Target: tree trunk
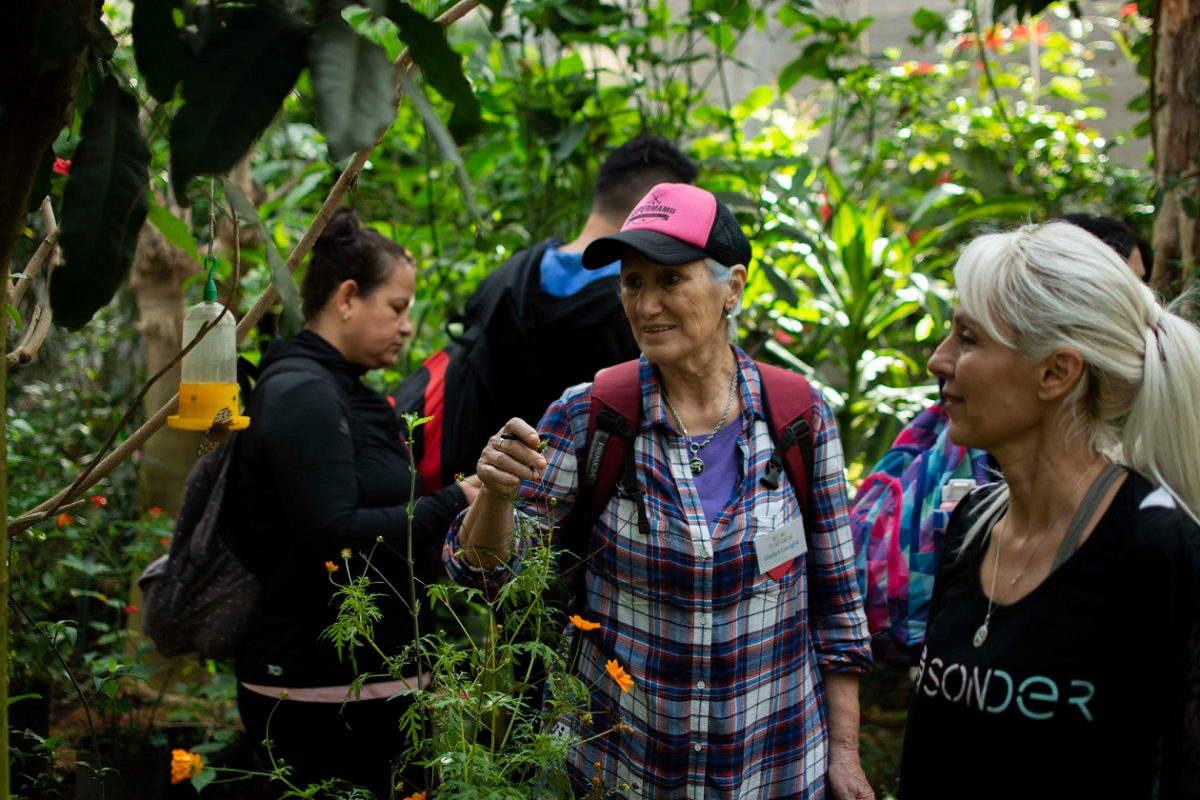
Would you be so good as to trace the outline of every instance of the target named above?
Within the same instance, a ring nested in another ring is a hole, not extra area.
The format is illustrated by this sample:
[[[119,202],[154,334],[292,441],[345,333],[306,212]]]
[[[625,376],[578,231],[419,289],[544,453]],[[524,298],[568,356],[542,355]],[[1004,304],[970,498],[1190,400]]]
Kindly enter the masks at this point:
[[[28,197],[42,156],[67,121],[86,64],[84,51],[78,52],[52,68],[45,68],[35,50],[35,30],[38,19],[54,14],[63,19],[72,16],[86,24],[93,12],[93,0],[25,0],[6,4],[4,23],[0,27],[0,122],[0,264],[9,274],[13,255],[27,215]],[[7,800],[10,794],[10,775],[8,702],[9,698],[8,669],[9,542],[7,516],[0,523],[0,652],[6,655],[0,673],[0,766],[0,800]],[[6,367],[0,365],[0,501],[7,509],[5,404]],[[7,350],[7,320],[0,324],[0,356]],[[7,302],[8,279],[4,283]]]
[[[170,244],[152,224],[146,223],[139,235],[138,246],[131,270],[130,287],[138,307],[140,328],[145,342],[145,363],[147,376],[155,374],[174,358],[180,350],[185,301],[182,283],[186,277],[199,271],[201,267],[183,251]],[[184,481],[196,457],[201,433],[162,428],[149,439],[142,448],[143,457],[138,468],[142,509],[157,507],[172,516],[176,515]],[[178,389],[181,368],[177,364],[149,390],[144,401],[147,414],[151,414],[167,402]]]
[[[1200,220],[1196,215],[1200,202],[1200,40],[1200,0],[1161,0],[1155,31],[1157,40],[1153,89],[1155,93],[1154,140],[1155,179],[1160,196],[1153,235],[1155,261],[1152,281],[1155,288],[1168,296],[1175,296],[1197,282],[1197,265],[1200,261]]]

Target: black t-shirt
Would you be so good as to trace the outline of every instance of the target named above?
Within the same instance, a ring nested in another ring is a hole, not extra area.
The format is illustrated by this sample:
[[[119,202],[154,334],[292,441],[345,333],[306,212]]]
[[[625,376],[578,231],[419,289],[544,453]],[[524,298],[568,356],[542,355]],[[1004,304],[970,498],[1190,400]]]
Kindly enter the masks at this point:
[[[988,602],[978,575],[986,536],[981,536],[959,554],[960,542],[990,489],[981,489],[962,502],[951,521],[934,590],[927,637],[910,706],[902,764],[901,797],[907,800],[930,798],[1023,798],[1056,797],[1135,798],[1196,796],[1197,597],[1200,593],[1200,532],[1170,498],[1131,472],[1095,529],[1077,552],[1025,598],[994,610],[987,639],[978,649],[971,640],[987,614]]]

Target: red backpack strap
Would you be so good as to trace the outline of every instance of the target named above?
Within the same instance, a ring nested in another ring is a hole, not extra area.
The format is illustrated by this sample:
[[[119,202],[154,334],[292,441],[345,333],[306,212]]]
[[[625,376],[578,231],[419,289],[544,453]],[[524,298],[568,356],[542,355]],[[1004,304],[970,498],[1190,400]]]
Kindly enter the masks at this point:
[[[649,536],[649,523],[641,491],[636,480],[633,442],[641,416],[642,397],[639,378],[640,361],[632,360],[601,370],[594,378],[588,431],[583,460],[579,464],[575,507],[561,527],[561,548],[568,553],[568,561],[560,569],[564,575],[588,559],[588,542],[595,523],[619,482],[638,507],[639,531]],[[576,592],[582,591],[583,583],[581,576],[574,576]],[[582,597],[576,597],[574,602],[581,603]]]
[[[432,417],[422,428],[424,445],[417,468],[422,492],[428,494],[443,488],[441,469],[442,436],[444,419],[445,397],[445,379],[447,366],[449,362],[449,354],[443,349],[430,356],[422,365],[428,371],[428,380],[425,388],[423,410],[425,416]]]
[[[639,378],[640,360],[631,360],[600,370],[594,378],[585,458],[580,470],[580,487],[592,493],[588,505],[593,523],[604,508],[624,469],[627,451],[632,454],[631,445],[640,421],[642,404],[642,398]]]
[[[760,481],[769,488],[778,488],[780,474],[785,470],[801,505],[802,512],[807,518],[811,504],[814,452],[812,416],[813,410],[811,385],[802,375],[782,368],[756,362],[761,378],[764,409],[776,448],[768,463],[767,472]]]

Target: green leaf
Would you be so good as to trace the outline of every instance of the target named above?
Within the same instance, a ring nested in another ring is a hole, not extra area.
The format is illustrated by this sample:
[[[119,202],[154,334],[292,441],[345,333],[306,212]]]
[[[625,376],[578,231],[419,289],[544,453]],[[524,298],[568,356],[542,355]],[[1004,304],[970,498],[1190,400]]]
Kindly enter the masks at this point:
[[[426,127],[442,155],[454,166],[456,179],[459,184],[467,210],[478,225],[482,223],[482,214],[475,200],[473,188],[461,155],[453,139],[427,98],[420,89],[404,71],[399,71],[399,80],[403,91],[421,115]]]
[[[197,793],[202,792],[217,776],[217,771],[209,767],[204,767],[198,774],[190,778],[190,781]]]
[[[28,699],[42,699],[42,695],[35,693],[29,693],[8,697],[6,704],[9,708],[10,707],[17,702]]]
[[[398,27],[398,34],[409,49],[414,60],[420,67],[427,81],[448,101],[455,105],[448,127],[457,141],[464,141],[471,138],[483,128],[480,105],[463,71],[462,57],[449,47],[443,27],[398,0],[390,0],[387,15]],[[489,3],[495,16],[498,11]],[[497,5],[502,9],[503,1]]]
[[[287,337],[295,336],[301,330],[303,323],[299,293],[292,275],[288,270],[254,205],[234,183],[227,178],[222,181],[226,198],[239,216],[259,229],[263,236],[267,260],[272,272],[274,286],[279,294],[283,309],[280,321],[280,332]]]
[[[112,297],[129,269],[136,247],[138,233],[146,217],[150,153],[138,127],[138,105],[134,97],[122,90],[116,79],[110,76],[102,81],[83,120],[79,144],[73,158],[71,172],[64,191],[60,242],[65,262],[51,275],[50,298],[56,321],[74,331],[83,326]]]
[[[132,32],[135,59],[138,69],[145,78],[146,88],[153,97],[162,103],[168,102],[174,95],[176,87],[184,75],[188,65],[188,57],[174,21],[174,11],[180,7],[179,0],[137,0],[133,7]]]
[[[912,23],[917,30],[928,32],[942,33],[946,28],[946,23],[943,15],[921,6],[911,17]]]
[[[320,128],[325,135],[331,161],[338,161],[365,147],[373,145],[378,137],[395,119],[395,93],[392,82],[392,64],[384,49],[359,35],[339,16],[330,16],[313,37],[309,52],[309,60]]]
[[[18,332],[22,331],[24,326],[24,322],[17,309],[10,303],[6,303],[6,310],[9,317]]]
[[[493,32],[500,32],[503,20],[503,13],[507,4],[508,0],[482,0],[482,4],[492,12],[490,23],[490,27]]]
[[[196,242],[185,224],[166,209],[151,200],[149,200],[148,219],[159,231],[169,243],[187,253],[193,261],[199,261]]]
[[[1019,19],[1029,15],[1036,15],[1050,5],[1053,0],[994,0],[993,7],[993,21],[998,21],[1003,14],[1010,8],[1015,9],[1015,16]]]
[[[196,175],[225,173],[247,152],[254,140],[271,121],[304,67],[310,30],[303,21],[270,2],[222,11],[227,24],[209,39],[182,82],[183,105],[170,127],[172,182],[178,201],[186,203],[188,181]]]
[[[779,300],[789,306],[796,306],[799,301],[799,295],[789,276],[778,271],[773,263],[762,262],[760,266]]]
[[[117,46],[117,42],[115,37],[104,23],[102,19],[103,3],[99,3],[94,6],[95,11],[88,29],[89,44],[94,55],[105,61],[111,61]]]

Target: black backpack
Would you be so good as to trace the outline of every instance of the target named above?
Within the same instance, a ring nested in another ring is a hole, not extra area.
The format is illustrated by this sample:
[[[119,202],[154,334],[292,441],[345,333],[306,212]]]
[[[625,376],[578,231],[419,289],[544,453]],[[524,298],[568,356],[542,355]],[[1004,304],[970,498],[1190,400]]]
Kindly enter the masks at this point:
[[[421,491],[426,494],[453,483],[457,474],[471,474],[487,438],[515,415],[535,424],[553,400],[571,385],[591,380],[600,369],[638,356],[639,351],[619,299],[618,280],[612,276],[596,280],[568,298],[548,295],[540,289],[540,264],[549,241],[510,257],[482,282],[468,300],[464,314],[452,321],[451,330],[461,324],[462,330],[447,347],[433,354],[391,394],[398,414],[413,412],[433,419],[416,430],[410,444],[421,482]]]
[[[225,539],[229,526],[224,499],[230,470],[235,460],[237,434],[232,434],[196,461],[186,480],[169,552],[151,563],[137,580],[142,593],[142,628],[161,654],[168,657],[196,652],[203,658],[232,659],[259,594],[259,583],[252,573],[236,558]],[[258,386],[268,379],[283,374],[304,372],[327,374],[323,368],[307,359],[288,358],[269,366],[259,378]],[[244,405],[249,406],[249,393],[243,393]]]

